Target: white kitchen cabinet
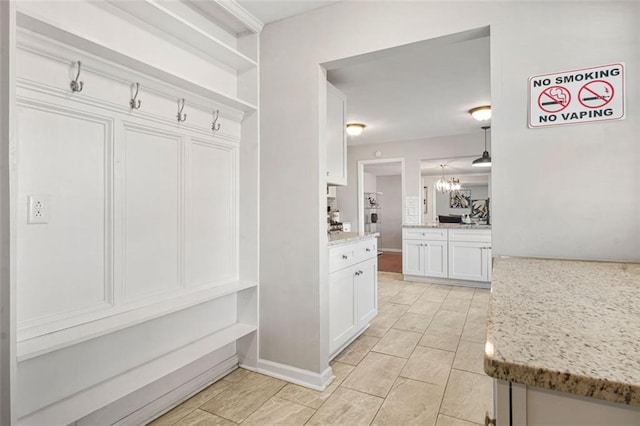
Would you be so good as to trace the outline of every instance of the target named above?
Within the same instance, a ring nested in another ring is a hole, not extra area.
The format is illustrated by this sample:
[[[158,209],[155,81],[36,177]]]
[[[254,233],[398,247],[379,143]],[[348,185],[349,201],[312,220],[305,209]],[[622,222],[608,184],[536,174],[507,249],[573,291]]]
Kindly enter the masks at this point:
[[[604,425],[611,426],[636,425],[640,424],[640,409],[637,407],[556,391],[494,379],[494,408],[496,424],[501,426],[506,425],[538,426],[549,425]],[[491,420],[492,415],[488,413]]]
[[[457,229],[435,228],[405,228],[403,232],[403,273],[406,279],[420,281],[424,278],[446,279],[443,283],[451,282],[455,280],[467,282],[487,282],[491,280],[491,231],[487,229]]]
[[[327,126],[326,133],[327,155],[327,183],[331,185],[347,185],[347,146],[346,123],[346,115],[347,105],[346,96],[331,84],[327,81]]]
[[[330,356],[334,356],[366,329],[369,323],[377,313],[377,249],[376,238],[363,241],[349,243],[331,248],[329,256],[330,262],[329,289],[329,310]]]
[[[415,228],[415,229],[403,229],[403,274],[408,275],[441,278],[447,278],[447,230],[438,228],[426,229]]]
[[[357,268],[354,285],[355,291],[357,314],[357,327],[361,328],[367,325],[371,319],[373,319],[377,313],[377,258],[373,258],[354,266]]]
[[[330,302],[329,307],[330,329],[330,351],[332,352],[349,340],[356,330],[357,323],[355,287],[355,281],[357,268],[352,267],[330,274],[329,286]]]
[[[464,242],[450,241],[448,245],[448,256],[449,260],[448,269],[448,278],[475,281],[490,281],[490,275],[491,246],[487,243],[477,242]]]
[[[405,240],[403,243],[403,273],[409,275],[417,275],[431,277],[447,278],[447,242],[434,240]]]
[[[424,258],[422,248],[422,240],[403,240],[403,247],[402,255],[403,261],[403,274],[408,275],[424,275]]]
[[[450,229],[448,239],[448,255],[449,259],[448,268],[448,278],[473,281],[490,281],[491,277],[491,232],[487,230]]]

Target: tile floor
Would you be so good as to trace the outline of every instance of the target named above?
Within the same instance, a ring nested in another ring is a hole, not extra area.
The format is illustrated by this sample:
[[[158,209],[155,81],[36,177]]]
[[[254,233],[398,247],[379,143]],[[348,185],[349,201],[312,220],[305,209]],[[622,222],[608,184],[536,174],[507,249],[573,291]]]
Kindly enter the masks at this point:
[[[483,352],[489,290],[405,282],[401,280],[402,274],[379,272],[379,313],[365,332],[332,361],[332,367],[336,377],[324,392],[319,392],[263,375],[238,369],[154,421],[151,425],[325,425],[410,425],[471,426],[484,423],[485,411],[492,411],[492,381],[483,372]]]

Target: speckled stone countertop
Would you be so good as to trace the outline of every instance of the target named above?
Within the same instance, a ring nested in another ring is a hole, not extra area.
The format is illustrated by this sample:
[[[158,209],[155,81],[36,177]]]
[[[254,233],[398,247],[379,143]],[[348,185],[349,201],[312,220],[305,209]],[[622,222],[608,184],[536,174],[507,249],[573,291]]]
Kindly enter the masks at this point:
[[[486,374],[498,379],[590,397],[633,406],[640,406],[640,264],[501,257],[494,260],[492,286],[487,327],[484,366]]]
[[[415,225],[403,225],[403,228],[432,228],[453,229],[491,229],[491,225],[475,224],[451,224],[443,223],[441,224],[437,224]]]
[[[329,234],[329,239],[328,246],[330,247],[348,243],[363,240],[376,237],[380,235],[379,233],[365,233],[363,236],[356,232],[334,232]]]

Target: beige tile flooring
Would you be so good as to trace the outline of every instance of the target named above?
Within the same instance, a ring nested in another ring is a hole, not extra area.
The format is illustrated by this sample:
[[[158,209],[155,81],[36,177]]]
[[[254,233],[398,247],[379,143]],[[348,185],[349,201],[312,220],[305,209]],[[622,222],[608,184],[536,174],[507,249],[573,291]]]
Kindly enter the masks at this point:
[[[366,331],[331,362],[335,378],[324,392],[319,392],[263,375],[238,369],[154,421],[151,425],[325,425],[410,425],[471,426],[484,423],[485,411],[492,411],[492,381],[483,372],[483,348],[489,290],[404,282],[401,274],[379,272],[379,313]]]

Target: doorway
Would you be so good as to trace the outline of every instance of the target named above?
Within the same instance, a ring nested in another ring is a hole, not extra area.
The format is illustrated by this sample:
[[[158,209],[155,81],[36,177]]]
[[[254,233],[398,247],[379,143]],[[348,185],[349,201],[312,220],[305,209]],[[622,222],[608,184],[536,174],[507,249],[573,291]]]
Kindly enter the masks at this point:
[[[404,203],[404,159],[393,159],[363,160],[358,162],[358,203],[359,233],[378,233],[378,270],[386,272],[402,272],[402,227]]]

